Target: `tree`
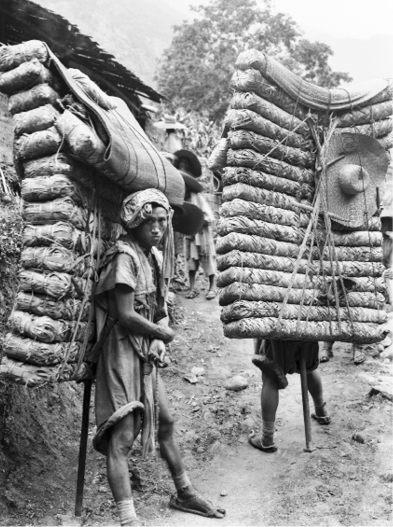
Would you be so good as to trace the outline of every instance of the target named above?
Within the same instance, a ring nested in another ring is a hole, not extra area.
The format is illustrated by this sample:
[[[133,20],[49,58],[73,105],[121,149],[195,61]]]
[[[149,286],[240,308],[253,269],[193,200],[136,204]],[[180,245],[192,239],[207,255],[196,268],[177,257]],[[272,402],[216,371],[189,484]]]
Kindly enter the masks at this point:
[[[328,59],[333,53],[328,45],[318,42],[311,42],[303,38],[300,29],[290,16],[280,13],[273,13],[271,0],[211,0],[207,6],[191,7],[199,16],[191,22],[185,22],[174,27],[174,37],[171,45],[165,52],[156,77],[159,89],[168,99],[173,108],[182,107],[189,111],[201,111],[216,119],[222,116],[228,106],[229,92],[229,82],[233,73],[236,59],[241,51],[252,48],[260,50],[277,59],[303,78],[321,86],[332,87],[338,86],[341,81],[351,81],[350,75],[340,72],[333,72],[328,63]]]

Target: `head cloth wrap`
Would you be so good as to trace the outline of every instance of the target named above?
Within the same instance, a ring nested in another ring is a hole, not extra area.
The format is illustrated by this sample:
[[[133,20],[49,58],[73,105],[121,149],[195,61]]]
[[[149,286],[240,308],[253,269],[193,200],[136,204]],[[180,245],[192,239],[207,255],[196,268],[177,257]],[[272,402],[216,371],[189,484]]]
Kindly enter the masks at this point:
[[[168,226],[162,240],[163,250],[162,285],[162,292],[167,291],[167,286],[173,275],[174,265],[174,240],[172,222],[173,211],[166,196],[160,191],[156,189],[147,189],[133,193],[126,197],[123,202],[120,217],[124,227],[128,230],[134,229],[152,216],[154,205],[163,207],[167,213]]]

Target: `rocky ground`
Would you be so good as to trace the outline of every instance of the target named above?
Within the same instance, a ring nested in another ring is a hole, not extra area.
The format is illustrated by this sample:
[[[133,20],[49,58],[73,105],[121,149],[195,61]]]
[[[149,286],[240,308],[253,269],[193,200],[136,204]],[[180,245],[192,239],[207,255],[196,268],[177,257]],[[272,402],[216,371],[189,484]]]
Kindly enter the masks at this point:
[[[304,452],[305,441],[299,375],[290,376],[290,386],[281,393],[276,434],[279,452],[269,455],[255,450],[247,443],[247,434],[260,425],[260,372],[251,364],[252,346],[250,341],[225,339],[222,333],[217,300],[205,301],[203,289],[195,300],[186,300],[183,292],[177,295],[177,336],[172,346],[170,367],[161,371],[177,423],[177,438],[190,475],[198,490],[228,511],[224,520],[214,520],[170,510],[167,502],[174,489],[163,461],[159,459],[141,460],[138,445],[129,461],[137,511],[149,526],[199,526],[322,525],[391,526],[393,470],[392,465],[392,419],[391,350],[376,351],[360,366],[353,365],[349,344],[335,344],[333,360],[320,365],[332,423],[328,427],[312,423],[313,453]],[[73,515],[80,420],[81,386],[66,385],[49,392],[36,392],[27,396],[30,405],[40,406],[43,416],[38,423],[29,421],[28,408],[20,410],[31,431],[23,456],[6,475],[4,496],[0,498],[0,525],[70,525],[75,523]],[[86,485],[82,521],[87,526],[118,524],[115,506],[106,480],[105,460],[89,446],[86,475]],[[237,392],[224,387],[237,374],[243,378],[247,387]],[[10,448],[18,438],[11,435],[20,418],[14,414],[9,426]],[[90,439],[94,433],[94,423],[91,419]],[[24,395],[17,386],[18,400]],[[35,436],[40,432],[40,441],[35,444]]]

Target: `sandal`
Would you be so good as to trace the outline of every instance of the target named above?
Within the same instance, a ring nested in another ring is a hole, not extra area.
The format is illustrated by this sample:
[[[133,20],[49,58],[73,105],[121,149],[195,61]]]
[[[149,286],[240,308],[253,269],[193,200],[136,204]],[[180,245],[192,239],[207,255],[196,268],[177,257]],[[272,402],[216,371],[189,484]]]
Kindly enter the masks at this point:
[[[185,298],[189,299],[193,299],[197,297],[199,294],[198,290],[192,289],[185,295]]]
[[[353,351],[353,361],[355,365],[363,364],[362,363],[366,361],[366,356],[363,350],[359,349],[360,348],[355,348]]]
[[[209,300],[214,299],[216,297],[217,293],[217,291],[213,290],[209,290],[206,296],[206,299]]]
[[[185,512],[195,514],[205,517],[212,518],[220,518],[224,517],[226,513],[225,509],[216,508],[211,502],[206,500],[198,494],[188,499],[182,500],[176,495],[171,496],[169,505],[173,508]],[[217,516],[218,512],[221,516]]]
[[[330,347],[330,343],[324,343],[321,347],[321,349],[319,355],[319,362],[322,363],[327,362],[333,357],[332,344]]]
[[[323,425],[327,425],[331,423],[331,419],[330,416],[318,416],[312,412],[311,417],[315,420],[320,424]]]
[[[268,446],[264,446],[262,442],[262,435],[258,436],[253,432],[248,436],[248,441],[253,447],[258,449],[266,453],[273,453],[277,451],[277,446],[274,444]]]
[[[319,424],[323,425],[327,425],[331,423],[331,418],[329,415],[323,416],[317,416],[316,414],[312,413],[311,415],[312,419],[316,420]],[[317,407],[319,408],[323,408],[326,404],[326,402],[321,406],[323,407]]]

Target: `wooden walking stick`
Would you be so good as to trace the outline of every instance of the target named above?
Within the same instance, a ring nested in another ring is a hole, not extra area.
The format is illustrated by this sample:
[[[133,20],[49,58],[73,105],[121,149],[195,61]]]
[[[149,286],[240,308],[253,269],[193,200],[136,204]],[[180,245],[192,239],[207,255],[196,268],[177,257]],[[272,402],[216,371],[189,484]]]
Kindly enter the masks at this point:
[[[312,446],[311,423],[310,411],[307,380],[306,363],[305,353],[302,349],[300,352],[300,368],[301,386],[302,396],[303,412],[305,428],[306,445],[305,452],[312,452],[313,450]]]
[[[79,455],[76,496],[75,509],[75,517],[81,517],[82,510],[84,486],[87,444],[89,423],[89,414],[91,397],[92,379],[84,380],[84,386],[83,407],[82,416],[81,433]]]

